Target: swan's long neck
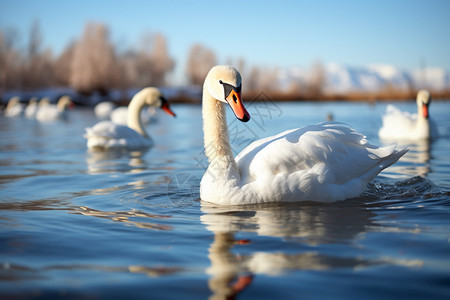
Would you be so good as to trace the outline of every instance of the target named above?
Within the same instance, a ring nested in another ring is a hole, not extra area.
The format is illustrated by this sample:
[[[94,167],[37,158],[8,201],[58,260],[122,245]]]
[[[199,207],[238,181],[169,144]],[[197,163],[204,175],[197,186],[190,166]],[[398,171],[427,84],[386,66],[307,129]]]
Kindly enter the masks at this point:
[[[237,168],[236,162],[235,162],[230,144],[228,130],[226,120],[226,112],[223,103],[213,98],[204,88],[203,93],[203,105],[202,103],[204,141],[205,153],[211,165],[212,164],[218,162],[224,162],[228,167]]]
[[[423,114],[423,106],[422,104],[418,105],[418,113],[416,125],[416,129],[415,127],[416,132],[415,134],[421,138],[430,138],[431,133],[431,129],[429,121],[429,119],[425,118]]]
[[[148,134],[147,133],[144,128],[141,118],[141,112],[144,106],[145,106],[143,98],[135,98],[129,103],[128,108],[128,113],[127,126],[147,138],[149,138]]]

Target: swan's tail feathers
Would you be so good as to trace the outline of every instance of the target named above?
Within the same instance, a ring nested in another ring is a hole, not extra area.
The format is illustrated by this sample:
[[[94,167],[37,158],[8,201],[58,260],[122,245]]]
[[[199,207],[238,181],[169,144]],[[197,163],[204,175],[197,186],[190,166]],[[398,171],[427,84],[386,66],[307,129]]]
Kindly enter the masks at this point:
[[[409,151],[409,148],[404,148],[398,149],[396,145],[394,145],[385,148],[392,148],[393,150],[390,154],[384,157],[380,158],[380,172],[384,169],[397,162],[403,155]]]
[[[399,160],[405,153],[409,151],[409,148],[398,149],[396,145],[390,145],[392,146],[382,147],[378,148],[371,151],[377,161],[376,166],[370,168],[362,177],[362,178],[368,182],[377,176],[380,172],[393,164]]]

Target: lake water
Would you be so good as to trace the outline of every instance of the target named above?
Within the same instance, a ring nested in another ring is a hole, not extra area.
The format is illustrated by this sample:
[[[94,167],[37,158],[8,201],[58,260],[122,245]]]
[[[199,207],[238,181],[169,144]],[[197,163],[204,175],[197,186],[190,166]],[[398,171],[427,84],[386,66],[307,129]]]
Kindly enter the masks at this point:
[[[90,108],[75,108],[66,122],[41,123],[23,118],[0,118],[0,299],[40,298],[91,299],[223,299],[235,297],[242,299],[397,299],[450,299],[450,102],[434,101],[430,109],[431,115],[438,122],[441,138],[430,144],[410,145],[411,151],[395,165],[379,175],[360,198],[328,204],[310,202],[286,205],[239,207],[212,207],[199,201],[199,183],[206,166],[202,143],[201,108],[197,105],[173,105],[177,118],[158,113],[158,121],[147,126],[156,146],[144,152],[89,153],[83,136],[84,128],[98,122]],[[324,121],[330,113],[336,121],[345,122],[366,135],[371,143],[380,144],[377,134],[387,103],[276,103],[264,98],[260,103],[246,102],[253,120],[245,124],[238,122],[228,110],[229,127],[234,150],[239,151],[252,140],[304,125]],[[417,106],[413,102],[396,104],[403,109],[414,112]]]

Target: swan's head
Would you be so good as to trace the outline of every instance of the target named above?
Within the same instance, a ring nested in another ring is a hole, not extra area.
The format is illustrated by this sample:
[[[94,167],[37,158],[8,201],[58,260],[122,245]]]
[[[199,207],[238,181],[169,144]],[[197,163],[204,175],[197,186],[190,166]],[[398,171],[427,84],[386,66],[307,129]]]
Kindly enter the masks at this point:
[[[431,102],[431,94],[426,90],[420,90],[417,95],[417,99],[416,99],[419,110],[420,111],[422,116],[427,119],[429,118],[429,106]]]
[[[158,107],[165,111],[168,114],[174,117],[177,115],[171,110],[169,102],[165,99],[161,92],[158,88],[151,87],[147,87],[142,90],[135,96],[142,97],[143,100],[145,105]]]
[[[74,106],[74,104],[69,96],[65,95],[66,96],[62,96],[58,101],[57,105],[60,110],[66,110],[64,109],[68,108],[72,109]]]
[[[32,97],[31,99],[30,97],[29,104],[30,105],[37,105],[37,99],[38,101],[37,97]]]
[[[237,70],[230,66],[216,66],[211,69],[206,77],[204,84],[204,87],[209,94],[214,98],[222,102],[229,104],[237,119],[241,121],[246,122],[250,120],[250,116],[243,104],[241,100],[241,90],[242,82],[240,73]]]
[[[20,97],[16,96],[14,96],[10,98],[8,102],[8,106],[13,106],[19,103],[20,103]]]
[[[42,106],[40,107],[47,105],[51,104],[50,103],[50,99],[49,97],[46,97],[42,98],[39,102],[39,106]]]

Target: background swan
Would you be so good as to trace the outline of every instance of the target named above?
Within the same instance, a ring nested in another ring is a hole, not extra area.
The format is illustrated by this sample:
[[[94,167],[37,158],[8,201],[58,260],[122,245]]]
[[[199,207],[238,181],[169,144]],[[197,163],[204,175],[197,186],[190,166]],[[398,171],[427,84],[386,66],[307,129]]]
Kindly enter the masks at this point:
[[[94,108],[94,112],[97,118],[102,120],[106,120],[110,118],[111,113],[116,107],[116,106],[113,102],[109,101],[105,101],[98,103]]]
[[[14,96],[9,100],[6,108],[4,113],[6,117],[13,117],[20,116],[23,114],[24,110],[24,106],[21,102],[20,104],[20,98],[16,96]]]
[[[39,102],[39,108],[52,104],[50,102],[50,98],[48,97],[43,97]]]
[[[157,88],[145,88],[136,94],[130,102],[128,108],[128,126],[117,124],[110,121],[101,121],[91,128],[86,128],[87,147],[90,149],[105,149],[103,150],[118,148],[143,148],[152,146],[152,140],[146,132],[141,119],[141,111],[146,106],[154,106],[159,107],[171,115],[175,116],[168,103]]]
[[[369,144],[365,137],[344,124],[338,123],[323,123],[286,131],[277,135],[256,141],[249,145],[234,159],[230,145],[223,103],[228,103],[239,120],[246,122],[251,118],[241,101],[241,75],[231,66],[216,66],[211,69],[205,80],[203,88],[203,123],[205,152],[210,164],[200,183],[200,196],[202,200],[223,205],[234,205],[269,202],[289,202],[310,200],[327,202],[341,200],[358,196],[363,192],[368,182],[384,169],[398,160],[408,150],[404,149],[398,150],[395,146],[377,147]]]
[[[57,105],[46,104],[47,101],[43,101],[45,98],[39,102],[39,108],[36,114],[36,119],[43,122],[52,121],[60,119],[66,119],[68,116],[67,108],[73,106],[73,104],[69,96],[62,96],[58,101]]]
[[[412,114],[408,112],[403,112],[393,105],[388,105],[387,108],[386,113],[383,117],[383,124],[379,132],[379,137],[385,140],[408,141],[434,139],[438,137],[437,127],[434,121],[429,118],[429,106],[431,102],[431,94],[426,90],[420,90],[417,95],[417,114]]]
[[[32,97],[29,101],[29,102],[25,110],[25,116],[28,118],[35,118],[36,114],[38,110],[38,104],[37,99],[36,97]]]

